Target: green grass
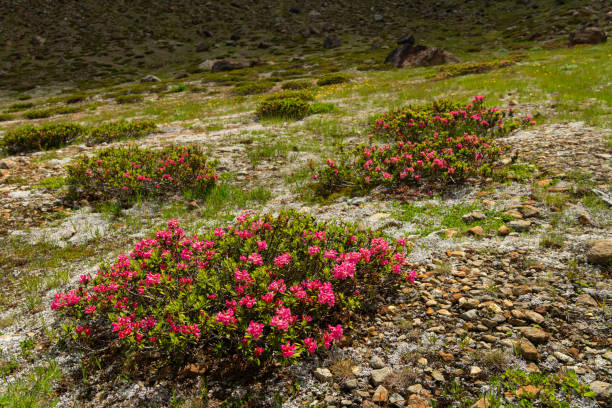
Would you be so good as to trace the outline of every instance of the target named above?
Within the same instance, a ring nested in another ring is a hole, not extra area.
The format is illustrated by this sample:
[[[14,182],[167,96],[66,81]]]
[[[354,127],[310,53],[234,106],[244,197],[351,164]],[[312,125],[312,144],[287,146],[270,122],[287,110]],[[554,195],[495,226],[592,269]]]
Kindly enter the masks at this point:
[[[38,182],[35,187],[38,188],[43,188],[58,189],[62,188],[65,184],[65,179],[62,177],[49,177],[44,179],[43,179]]]
[[[245,208],[249,205],[259,204],[263,206],[271,197],[271,192],[263,187],[257,187],[251,190],[246,190],[242,188],[229,186],[226,182],[211,189],[205,199],[201,207],[201,213],[203,217],[214,219],[220,218],[226,220],[233,219],[235,210]]]
[[[46,363],[38,364],[33,368],[32,372],[23,378],[9,384],[5,392],[0,395],[0,406],[4,408],[43,408],[55,406],[57,402],[54,391],[54,384],[62,378],[62,373],[58,364],[53,361]]]
[[[470,228],[477,226],[481,226],[485,232],[494,231],[512,218],[495,211],[485,209],[475,204],[464,204],[462,203],[451,206],[426,204],[425,205],[405,204],[398,204],[395,218],[404,222],[410,222],[416,224],[418,234],[424,237],[434,232],[447,229],[454,229],[460,234],[464,233]],[[479,211],[486,215],[485,219],[467,223],[461,217],[473,211]]]

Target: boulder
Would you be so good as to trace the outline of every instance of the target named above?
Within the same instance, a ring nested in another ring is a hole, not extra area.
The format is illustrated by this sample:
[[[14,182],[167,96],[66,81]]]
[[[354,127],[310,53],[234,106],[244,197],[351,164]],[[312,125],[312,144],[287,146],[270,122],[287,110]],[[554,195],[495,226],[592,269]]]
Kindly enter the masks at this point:
[[[161,82],[161,80],[157,77],[153,75],[148,75],[142,78],[141,78],[140,82]]]
[[[403,37],[398,40],[398,47],[393,50],[385,59],[385,63],[389,63],[396,68],[400,68],[414,66],[432,66],[459,62],[458,58],[452,54],[440,48],[414,44],[414,38],[411,34]]]
[[[597,44],[605,42],[607,39],[607,34],[602,28],[598,27],[585,27],[583,28],[579,28],[569,34],[569,46],[580,44]]]
[[[211,45],[206,42],[202,42],[196,45],[196,52],[202,52],[209,51]]]
[[[332,49],[340,47],[342,45],[342,41],[340,37],[337,35],[333,34],[326,37],[323,42],[323,47],[327,49]]]
[[[587,253],[587,259],[590,263],[594,264],[603,265],[610,265],[612,262],[612,239],[604,239],[590,242],[590,247]]]
[[[236,70],[246,68],[248,67],[248,65],[238,61],[226,59],[215,61],[211,68],[211,72],[215,73],[218,72],[222,72]]]

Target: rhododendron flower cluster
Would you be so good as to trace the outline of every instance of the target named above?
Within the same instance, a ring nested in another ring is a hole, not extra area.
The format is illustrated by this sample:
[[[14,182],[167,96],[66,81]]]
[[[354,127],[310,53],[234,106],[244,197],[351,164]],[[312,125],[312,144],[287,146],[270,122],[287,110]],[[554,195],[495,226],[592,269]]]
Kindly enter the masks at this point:
[[[372,138],[376,138],[379,142],[359,146],[339,160],[326,159],[326,164],[317,170],[315,186],[318,192],[324,195],[342,188],[349,188],[367,191],[379,185],[391,187],[432,185],[436,187],[464,181],[469,178],[487,174],[503,152],[503,146],[498,145],[495,139],[517,128],[536,124],[531,116],[516,120],[512,109],[485,108],[483,96],[476,96],[468,105],[462,106],[446,101],[438,101],[427,105],[397,109],[381,116],[372,126]]]
[[[102,200],[115,199],[125,203],[133,202],[137,197],[163,196],[187,190],[201,194],[214,185],[218,177],[215,171],[216,162],[206,162],[206,156],[198,146],[181,147],[169,146],[161,150],[143,149],[132,146],[125,148],[110,148],[101,150],[93,157],[81,157],[67,167],[68,177],[66,183],[72,186],[73,194],[82,194],[89,198]]]
[[[258,362],[272,358],[292,361],[301,356],[313,354],[320,348],[328,348],[342,338],[350,309],[358,311],[362,304],[374,301],[373,297],[389,293],[401,283],[413,282],[417,273],[406,268],[406,241],[390,242],[370,231],[359,231],[355,225],[316,222],[312,217],[288,210],[277,216],[242,215],[231,225],[213,230],[201,237],[187,234],[175,220],[169,220],[167,228],[137,243],[129,254],[119,255],[114,263],[101,265],[95,276],[81,275],[78,288],[56,295],[50,307],[64,315],[77,341],[103,347],[118,342],[122,347],[171,353],[187,353],[190,347],[240,355],[248,361]]]

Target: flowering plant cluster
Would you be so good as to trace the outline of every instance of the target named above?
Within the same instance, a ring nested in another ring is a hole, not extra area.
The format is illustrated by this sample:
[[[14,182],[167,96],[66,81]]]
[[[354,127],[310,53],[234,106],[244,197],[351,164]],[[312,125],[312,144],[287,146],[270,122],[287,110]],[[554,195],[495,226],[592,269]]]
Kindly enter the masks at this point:
[[[406,270],[406,241],[401,239],[393,244],[371,231],[359,231],[355,225],[316,222],[312,217],[286,210],[277,216],[241,215],[232,225],[210,231],[202,236],[188,235],[173,219],[168,222],[168,227],[137,243],[131,253],[118,256],[114,263],[102,265],[94,277],[83,275],[77,288],[67,293],[57,293],[51,307],[64,315],[68,323],[67,327],[77,341],[105,346],[117,342],[128,349],[172,353],[192,353],[197,349],[221,355],[239,355],[247,362],[258,363],[271,359],[290,361],[329,347],[343,336],[343,325],[352,311],[393,289],[403,281],[414,281],[416,272]]]
[[[44,150],[62,147],[71,143],[87,130],[78,124],[55,123],[38,126],[26,125],[13,130],[8,131],[0,141],[0,147],[8,153],[13,154],[40,150]]]
[[[153,120],[134,120],[130,121],[122,120],[116,122],[106,123],[93,128],[89,132],[85,139],[86,142],[90,144],[97,144],[105,142],[111,142],[119,140],[129,139],[142,137],[154,132],[156,131],[157,126]]]
[[[421,106],[398,109],[383,115],[373,123],[371,139],[375,138],[383,143],[361,145],[338,160],[327,159],[326,164],[313,175],[316,190],[323,195],[344,188],[367,190],[380,185],[391,188],[412,185],[442,186],[489,173],[492,165],[502,153],[502,147],[495,142],[495,138],[502,136],[519,127],[536,124],[531,116],[515,120],[512,109],[485,108],[483,97],[477,96],[465,108],[444,100]]]
[[[67,167],[68,176],[66,182],[71,188],[71,194],[101,200],[116,199],[123,203],[129,203],[140,197],[164,196],[188,190],[201,195],[214,184],[218,176],[215,172],[215,162],[206,162],[206,155],[196,146],[179,147],[170,145],[161,150],[142,149],[134,146],[124,148],[109,148],[98,151],[94,157],[80,157]]]

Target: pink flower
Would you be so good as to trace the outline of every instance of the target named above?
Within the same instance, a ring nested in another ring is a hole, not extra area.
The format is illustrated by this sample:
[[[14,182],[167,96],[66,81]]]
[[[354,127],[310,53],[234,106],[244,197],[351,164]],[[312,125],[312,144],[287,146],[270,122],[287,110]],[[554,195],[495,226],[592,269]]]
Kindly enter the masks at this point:
[[[83,283],[87,283],[90,279],[91,278],[87,275],[80,275],[80,282]]]
[[[328,250],[324,252],[324,257],[328,259],[335,259],[337,254],[337,251],[333,250]]]
[[[349,278],[353,279],[355,271],[355,264],[351,262],[342,262],[341,264],[337,264],[334,268],[334,279],[343,280]]]
[[[235,272],[234,277],[237,282],[250,281],[252,280],[251,276],[249,274],[246,270],[242,270],[238,269]]]
[[[308,248],[308,251],[309,255],[314,255],[320,252],[320,247],[316,246],[312,246]]]
[[[309,337],[308,337],[304,339],[304,343],[310,353],[311,354],[312,354],[316,351],[317,345],[316,341],[313,339]]]
[[[283,357],[287,358],[292,357],[296,349],[296,345],[292,345],[288,340],[287,343],[283,345],[281,345],[281,348]]]
[[[249,327],[248,327],[246,332],[251,335],[253,339],[257,339],[261,337],[263,332],[264,324],[252,321],[249,323]]]
[[[334,340],[341,340],[343,335],[343,330],[341,325],[339,324],[335,326],[336,327],[330,325],[328,328],[329,328],[330,332],[331,335]]]
[[[257,300],[253,297],[251,295],[247,295],[240,300],[240,304],[241,306],[245,306],[250,309],[250,308],[254,307],[257,302]]]
[[[277,267],[280,268],[288,264],[289,264],[291,257],[289,253],[283,253],[275,258],[274,261]]]
[[[254,354],[258,357],[265,351],[264,348],[260,347],[256,347],[254,350]]]
[[[318,296],[318,300],[320,304],[327,304],[328,306],[333,307],[335,303],[335,296],[333,290],[332,284],[330,282],[326,282],[320,288]]]
[[[96,306],[94,305],[90,305],[85,308],[85,314],[93,314],[95,312],[96,308]]]
[[[258,250],[261,251],[268,249],[268,246],[266,241],[264,240],[260,241],[258,241],[257,244]]]
[[[417,276],[417,272],[414,270],[412,270],[408,272],[407,277],[406,279],[412,284],[415,280]]]
[[[154,286],[160,283],[161,281],[161,274],[153,274],[149,273],[146,277],[146,278],[145,282],[146,286]]]
[[[257,265],[259,266],[263,265],[263,260],[260,254],[258,253],[254,253],[248,256],[248,261],[252,263],[253,265]]]
[[[221,323],[225,326],[237,323],[237,319],[234,315],[234,310],[230,309],[228,309],[222,312],[218,312],[216,316],[216,321]]]

